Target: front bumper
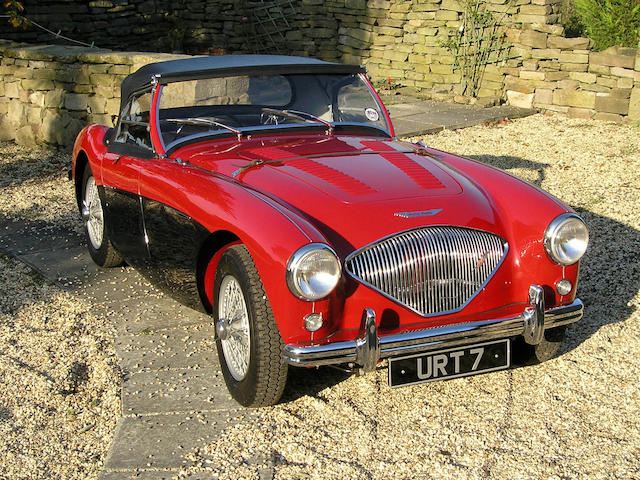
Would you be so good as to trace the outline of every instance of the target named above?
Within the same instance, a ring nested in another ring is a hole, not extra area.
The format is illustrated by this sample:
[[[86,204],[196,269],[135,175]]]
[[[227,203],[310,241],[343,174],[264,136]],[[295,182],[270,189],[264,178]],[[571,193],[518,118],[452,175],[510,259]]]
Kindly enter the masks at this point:
[[[523,336],[527,343],[535,345],[541,342],[546,329],[577,322],[583,315],[583,304],[578,298],[570,304],[546,310],[544,304],[543,288],[532,284],[529,293],[529,306],[517,317],[449,325],[378,337],[375,314],[371,309],[364,309],[359,337],[355,340],[338,342],[321,345],[286,345],[284,349],[284,359],[292,366],[314,366],[348,364],[352,367],[358,366],[365,371],[373,371],[379,359],[425,352],[442,348],[478,343],[494,339]]]

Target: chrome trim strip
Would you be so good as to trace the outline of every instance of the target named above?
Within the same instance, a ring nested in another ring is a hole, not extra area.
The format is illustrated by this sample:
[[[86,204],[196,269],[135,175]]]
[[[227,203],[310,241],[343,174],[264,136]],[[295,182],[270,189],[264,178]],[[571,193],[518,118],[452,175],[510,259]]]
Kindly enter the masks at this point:
[[[290,215],[287,214],[283,207],[273,200],[265,195],[259,193],[252,190],[248,188],[245,188],[245,191],[257,198],[261,200],[266,204],[272,207],[288,220],[311,242],[313,242],[313,240],[294,219],[292,219]]]
[[[379,337],[379,359],[430,351],[444,347],[453,347],[496,339],[523,335],[525,328],[523,315],[516,317],[449,325]],[[289,344],[284,347],[283,358],[292,366],[313,366],[346,364],[351,363],[365,366],[359,362],[365,357],[359,358],[358,352],[363,350],[363,346],[358,347],[357,342],[365,338],[362,331],[357,340],[337,342],[321,345],[299,345]],[[582,318],[584,306],[580,300],[576,299],[571,304],[550,309],[544,312],[544,328],[547,329],[576,322]]]

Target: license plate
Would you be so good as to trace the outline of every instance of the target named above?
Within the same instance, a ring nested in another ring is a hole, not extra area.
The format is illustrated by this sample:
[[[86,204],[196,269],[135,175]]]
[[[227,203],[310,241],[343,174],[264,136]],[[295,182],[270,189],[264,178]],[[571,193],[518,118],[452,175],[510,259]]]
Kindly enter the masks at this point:
[[[479,374],[508,368],[510,364],[510,341],[507,339],[496,341],[442,350],[426,353],[394,358],[389,358],[389,387],[398,387],[421,383],[429,382]]]

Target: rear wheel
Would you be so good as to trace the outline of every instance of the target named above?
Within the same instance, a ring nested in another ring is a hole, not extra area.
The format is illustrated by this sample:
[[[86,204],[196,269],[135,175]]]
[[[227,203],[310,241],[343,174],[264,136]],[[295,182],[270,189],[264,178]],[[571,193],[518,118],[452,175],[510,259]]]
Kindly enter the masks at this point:
[[[214,320],[216,325],[218,354],[224,378],[230,394],[238,403],[248,407],[259,407],[276,404],[282,395],[287,377],[288,367],[282,356],[283,343],[260,278],[249,252],[243,245],[234,245],[223,253],[217,267],[214,285]]]
[[[123,260],[111,243],[105,228],[105,216],[103,207],[98,188],[89,166],[87,165],[84,171],[82,186],[82,197],[81,210],[85,231],[89,253],[95,263],[102,267],[113,267],[122,264]]]
[[[514,343],[513,355],[514,357],[514,363],[525,364],[536,364],[544,362],[556,356],[566,336],[566,325],[545,330],[543,340],[537,345],[529,345],[522,338],[518,338]]]

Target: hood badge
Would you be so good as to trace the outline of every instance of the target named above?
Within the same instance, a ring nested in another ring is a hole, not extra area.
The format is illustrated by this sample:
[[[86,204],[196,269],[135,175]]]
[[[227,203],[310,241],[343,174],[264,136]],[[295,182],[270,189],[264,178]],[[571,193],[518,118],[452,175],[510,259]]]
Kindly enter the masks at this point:
[[[434,209],[430,210],[423,211],[405,212],[398,212],[394,213],[394,216],[405,218],[413,218],[420,217],[433,216],[441,212],[443,209]]]

